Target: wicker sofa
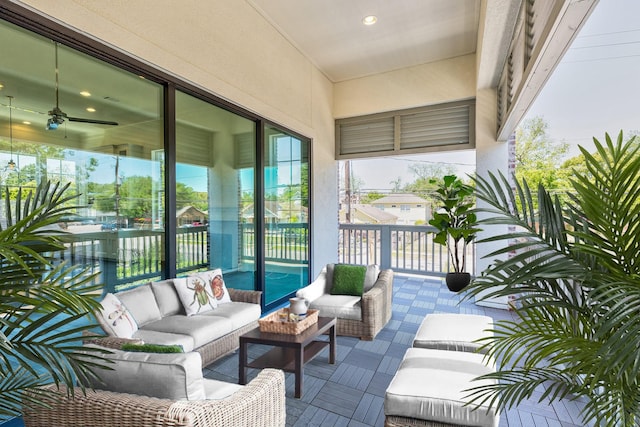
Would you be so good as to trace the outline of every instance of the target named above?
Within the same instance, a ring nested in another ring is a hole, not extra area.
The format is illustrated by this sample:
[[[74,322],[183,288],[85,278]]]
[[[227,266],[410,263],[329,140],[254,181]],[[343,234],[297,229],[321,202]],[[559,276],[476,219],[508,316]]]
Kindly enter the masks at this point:
[[[203,378],[200,353],[195,352],[171,354],[137,353],[114,350],[108,357],[116,363],[110,371],[100,370],[100,380],[91,384],[84,394],[80,388],[74,389],[74,397],[67,397],[67,390],[63,388],[59,391],[59,398],[48,407],[25,411],[23,418],[26,427],[66,426],[71,427],[110,427],[114,426],[129,427],[164,426],[275,427],[284,426],[286,420],[284,375],[282,371],[273,369],[264,369],[246,386]]]
[[[363,296],[332,295],[331,290],[333,282],[333,271],[336,264],[328,264],[322,270],[316,279],[308,286],[299,290],[295,296],[305,298],[309,303],[309,308],[319,310],[320,316],[337,317],[337,335],[358,337],[364,340],[373,340],[378,333],[390,320],[392,313],[393,273],[391,269],[380,270],[376,265],[367,266]]]
[[[215,310],[187,317],[171,278],[163,281],[153,282],[114,294],[122,303],[137,322],[138,329],[131,338],[112,336],[95,341],[88,337],[85,343],[98,343],[103,346],[118,349],[126,342],[141,342],[159,344],[180,344],[186,352],[193,351],[200,353],[203,367],[236,350],[239,345],[239,336],[257,327],[261,312],[261,292],[228,288],[232,302],[220,305]],[[96,316],[106,333],[110,335],[110,329],[101,316]]]

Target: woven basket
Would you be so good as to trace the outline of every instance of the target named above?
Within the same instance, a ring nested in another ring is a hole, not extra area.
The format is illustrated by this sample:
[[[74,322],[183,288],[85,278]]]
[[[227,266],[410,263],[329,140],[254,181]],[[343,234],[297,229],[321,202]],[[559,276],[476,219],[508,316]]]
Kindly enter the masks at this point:
[[[318,321],[319,310],[309,309],[305,318],[298,322],[290,322],[292,321],[283,322],[279,320],[279,313],[284,312],[288,314],[288,309],[285,308],[268,315],[258,321],[261,332],[276,333],[283,334],[296,335],[307,329]]]

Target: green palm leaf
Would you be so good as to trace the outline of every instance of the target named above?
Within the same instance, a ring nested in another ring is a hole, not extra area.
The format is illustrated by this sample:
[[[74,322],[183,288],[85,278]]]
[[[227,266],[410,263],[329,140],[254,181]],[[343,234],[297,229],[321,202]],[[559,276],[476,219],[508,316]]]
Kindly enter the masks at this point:
[[[585,423],[592,422],[600,426],[637,426],[640,420],[640,276],[640,203],[637,196],[640,192],[640,145],[632,139],[624,142],[621,132],[615,142],[606,134],[604,145],[594,139],[597,152],[593,155],[582,149],[586,162],[586,173],[576,173],[572,181],[573,190],[564,205],[540,186],[534,196],[525,181],[511,185],[505,176],[489,174],[488,178],[476,178],[477,198],[485,203],[479,209],[478,224],[499,224],[512,226],[517,232],[494,235],[478,242],[504,242],[504,246],[488,256],[497,258],[468,288],[467,297],[485,298],[504,297],[515,299],[517,321],[496,323],[495,337],[485,340],[483,344],[489,355],[499,361],[499,371],[481,378],[491,380],[469,390],[473,403],[488,402],[503,409],[516,405],[533,396],[536,390],[544,390],[541,399],[554,399],[582,396],[588,398],[582,414]]]
[[[18,191],[15,201],[9,202],[9,193],[6,193],[7,226],[0,229],[0,308],[0,417],[19,415],[23,407],[46,406],[55,395],[41,387],[50,384],[63,384],[71,394],[77,384],[87,384],[89,379],[95,378],[94,369],[107,363],[102,356],[108,351],[82,347],[81,332],[92,325],[86,322],[99,304],[95,297],[100,294],[102,286],[96,284],[96,276],[87,269],[56,262],[52,254],[64,248],[64,234],[51,226],[61,221],[63,216],[74,209],[74,196],[65,195],[68,186],[46,184],[38,186],[35,192],[25,193]]]

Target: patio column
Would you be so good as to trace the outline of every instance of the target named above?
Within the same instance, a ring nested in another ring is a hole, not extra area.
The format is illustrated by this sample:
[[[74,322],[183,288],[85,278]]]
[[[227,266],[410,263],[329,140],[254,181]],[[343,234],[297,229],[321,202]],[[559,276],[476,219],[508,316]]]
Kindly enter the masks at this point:
[[[477,90],[476,104],[476,172],[479,177],[488,177],[488,172],[496,173],[501,172],[508,176],[509,153],[507,141],[497,141],[497,99],[496,90],[487,88]],[[485,258],[485,256],[504,244],[502,241],[476,244],[476,275],[480,274],[492,263],[494,258]],[[479,233],[478,238],[482,239],[486,237],[507,231],[507,226],[497,225],[483,226],[483,231]],[[476,304],[490,307],[508,309],[507,300],[494,298]],[[482,201],[477,204],[482,207]]]

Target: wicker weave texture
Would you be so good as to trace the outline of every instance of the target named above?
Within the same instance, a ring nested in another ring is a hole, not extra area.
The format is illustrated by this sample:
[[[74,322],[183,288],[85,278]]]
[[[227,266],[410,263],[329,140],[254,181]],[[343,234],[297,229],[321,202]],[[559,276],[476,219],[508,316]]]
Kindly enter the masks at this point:
[[[363,295],[361,303],[362,309],[362,321],[337,318],[337,326],[336,330],[338,335],[358,337],[364,340],[373,340],[378,333],[388,322],[391,318],[392,312],[393,278],[393,272],[390,268],[380,272],[378,279],[372,288]]]
[[[228,334],[202,346],[194,350],[201,354],[202,360],[202,366],[205,367],[218,359],[238,349],[239,345],[239,337],[245,333],[258,327],[258,322],[257,320],[233,331]]]
[[[85,396],[80,389],[75,389],[75,398],[66,398],[66,389],[60,388],[61,398],[48,409],[25,410],[24,419],[25,427],[49,427],[54,426],[77,427],[132,427],[179,426],[202,427],[208,426],[231,427],[278,427],[285,426],[286,417],[284,373],[275,369],[264,369],[244,388],[225,399],[206,401],[174,401],[143,396],[103,391],[88,391]]]

